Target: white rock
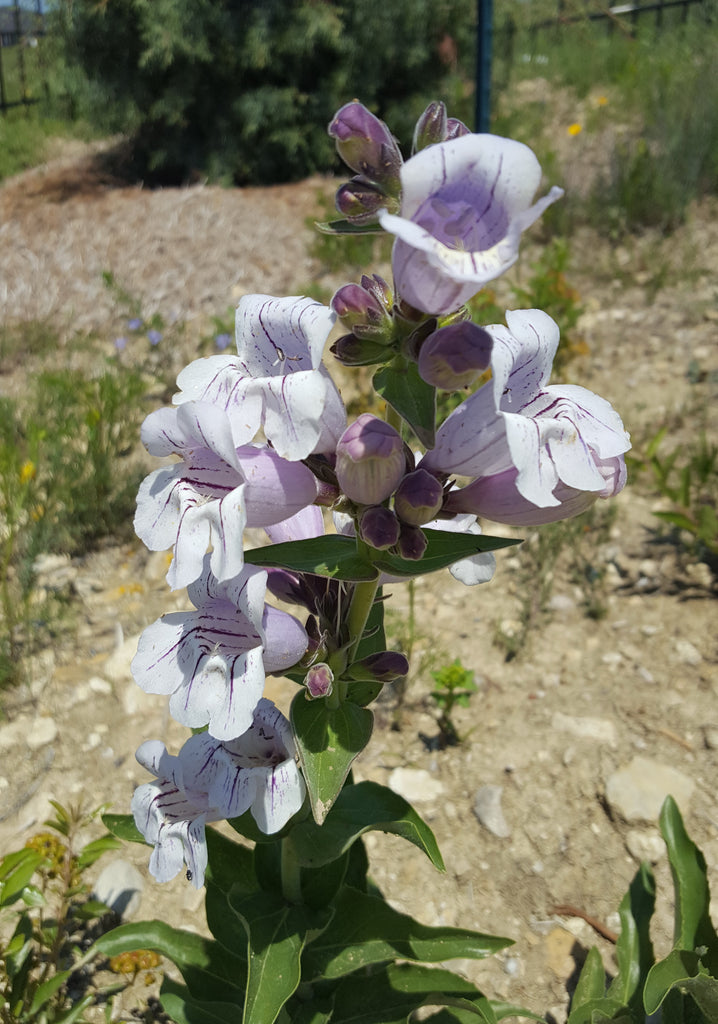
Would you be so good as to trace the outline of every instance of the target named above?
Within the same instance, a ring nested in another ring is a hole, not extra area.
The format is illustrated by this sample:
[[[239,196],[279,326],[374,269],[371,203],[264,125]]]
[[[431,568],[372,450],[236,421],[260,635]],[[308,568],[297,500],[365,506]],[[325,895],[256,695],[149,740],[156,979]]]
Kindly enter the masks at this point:
[[[701,654],[695,646],[689,641],[681,639],[676,640],[675,649],[678,659],[681,663],[696,666],[701,663],[703,659]]]
[[[498,838],[508,838],[511,834],[510,828],[504,816],[501,803],[502,799],[503,787],[495,785],[484,785],[477,790],[473,807],[474,812],[480,823],[489,831]]]
[[[625,839],[626,846],[630,854],[638,861],[647,861],[651,864],[655,864],[666,854],[666,846],[659,832],[654,829],[632,829],[627,832]]]
[[[58,727],[56,722],[52,718],[46,717],[39,717],[34,720],[26,737],[27,746],[32,750],[37,750],[53,742],[56,738],[58,734]]]
[[[706,725],[704,728],[704,740],[706,748],[713,750],[718,750],[718,726],[714,725]]]
[[[393,769],[388,778],[388,785],[390,789],[411,803],[432,801],[444,794],[444,786],[439,780],[435,779],[424,769],[399,768]]]
[[[103,678],[95,676],[89,680],[89,688],[94,693],[108,695],[112,693],[112,684]]]
[[[131,679],[130,664],[136,652],[140,634],[137,634],[126,639],[116,647],[105,663],[104,668],[104,674],[113,682],[119,682]]]
[[[653,822],[657,820],[665,797],[669,794],[673,796],[681,810],[685,812],[695,789],[695,782],[683,773],[672,767],[642,756],[635,756],[632,761],[612,774],[606,781],[606,798],[613,812],[628,822]]]
[[[568,732],[580,738],[591,739],[615,747],[617,739],[615,726],[612,721],[605,719],[567,715],[561,712],[556,712],[552,718],[551,727],[556,731]]]
[[[94,897],[104,903],[114,911],[117,915],[126,919],[133,917],[139,909],[142,898],[144,883],[143,877],[137,869],[129,862],[120,859],[112,862],[106,866],[98,878],[94,886],[93,893]]]

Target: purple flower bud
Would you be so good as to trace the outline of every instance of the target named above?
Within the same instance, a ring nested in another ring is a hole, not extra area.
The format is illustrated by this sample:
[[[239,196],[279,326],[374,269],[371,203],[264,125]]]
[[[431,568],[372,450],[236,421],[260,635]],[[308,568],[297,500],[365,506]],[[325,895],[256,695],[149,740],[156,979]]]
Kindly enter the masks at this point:
[[[427,107],[416,123],[413,139],[412,154],[429,145],[445,141],[447,134],[447,114],[445,104],[439,101],[432,101]]]
[[[371,365],[388,361],[394,354],[392,348],[381,342],[368,339],[359,339],[355,334],[347,334],[338,339],[329,349],[337,360],[344,365],[351,366]]]
[[[446,125],[446,139],[449,140],[461,137],[461,136],[471,134],[470,130],[464,123],[457,119],[448,117]]]
[[[337,151],[346,164],[357,173],[384,187],[391,195],[399,191],[399,172],[403,161],[397,144],[386,125],[359,102],[354,101],[343,106],[337,113],[328,128],[329,135],[336,140]]]
[[[331,300],[330,305],[332,309],[348,328],[354,329],[356,325],[363,324],[381,325],[386,318],[386,310],[380,303],[372,292],[358,284],[352,283],[340,287]]]
[[[443,503],[443,487],[435,477],[426,470],[420,467],[404,477],[396,491],[394,498],[394,508],[396,513],[404,523],[414,526],[421,526],[434,520]]]
[[[335,199],[336,209],[350,221],[357,224],[369,223],[376,218],[378,210],[387,206],[387,197],[384,191],[359,175],[341,186],[337,191]]]
[[[489,366],[493,343],[487,331],[470,321],[464,321],[441,328],[428,337],[421,348],[418,360],[419,375],[428,383],[444,390],[457,390],[470,386]]]
[[[359,532],[361,539],[371,547],[378,550],[385,550],[397,544],[400,536],[400,523],[392,511],[382,505],[374,505],[364,510],[359,521]]]
[[[306,695],[308,699],[313,699],[327,697],[332,693],[333,687],[334,675],[328,664],[324,663],[317,663],[310,668],[305,677]]]
[[[390,313],[393,306],[393,291],[385,280],[377,274],[369,275],[362,275],[360,282],[361,286],[372,294],[383,307]]]
[[[348,671],[348,675],[354,679],[390,682],[397,678],[409,675],[409,662],[405,655],[396,651],[381,651],[373,654],[352,665]]]
[[[358,503],[369,505],[377,505],[391,495],[404,474],[406,466],[404,447],[401,437],[388,423],[368,413],[364,413],[344,431],[337,444],[335,469],[338,482],[346,496]]]
[[[397,551],[400,556],[405,559],[417,561],[421,559],[425,553],[428,542],[423,532],[419,527],[402,524],[400,536],[397,545]]]

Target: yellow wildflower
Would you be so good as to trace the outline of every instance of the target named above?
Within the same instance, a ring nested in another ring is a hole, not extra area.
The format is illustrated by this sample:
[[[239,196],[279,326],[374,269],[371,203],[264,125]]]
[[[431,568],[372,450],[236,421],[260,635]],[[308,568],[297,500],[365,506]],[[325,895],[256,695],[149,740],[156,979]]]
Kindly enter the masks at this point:
[[[582,130],[582,126],[579,122],[574,122],[568,127],[567,131],[570,136],[574,137],[578,135]]]

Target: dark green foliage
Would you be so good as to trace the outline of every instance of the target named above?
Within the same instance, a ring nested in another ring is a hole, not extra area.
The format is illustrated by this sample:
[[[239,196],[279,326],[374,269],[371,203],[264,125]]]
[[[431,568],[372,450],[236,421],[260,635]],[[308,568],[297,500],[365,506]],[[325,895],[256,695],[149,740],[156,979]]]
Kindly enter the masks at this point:
[[[97,3],[93,0],[65,0],[58,9],[56,20],[78,105],[87,105],[89,118],[105,128],[129,133],[135,169],[145,177],[168,182],[204,177],[241,184],[288,181],[337,166],[326,126],[337,108],[357,96],[389,124],[405,142],[411,137],[414,121],[429,100],[441,94],[441,83],[449,71],[439,55],[439,43],[448,34],[469,63],[473,33],[471,0],[398,0],[391,4],[370,0],[146,0]],[[84,72],[84,84],[76,75],[78,66]]]

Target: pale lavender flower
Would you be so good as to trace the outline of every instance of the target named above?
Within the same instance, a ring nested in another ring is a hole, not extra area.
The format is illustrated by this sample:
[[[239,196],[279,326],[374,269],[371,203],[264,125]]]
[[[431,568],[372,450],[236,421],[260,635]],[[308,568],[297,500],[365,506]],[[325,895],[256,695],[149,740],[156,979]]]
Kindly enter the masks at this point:
[[[251,727],[239,738],[221,742],[205,733],[190,736],[177,756],[170,755],[161,741],[147,741],[137,751],[137,761],[156,777],[156,781],[139,786],[133,795],[132,810],[137,828],[154,848],[150,861],[150,872],[161,883],[175,877],[186,863],[191,883],[198,889],[202,886],[207,863],[205,824],[241,815],[249,809],[261,831],[268,835],[280,831],[303,804],[306,786],[295,761],[296,750],[289,723],[270,701],[262,699],[255,710]]]
[[[223,351],[231,344],[232,338],[230,334],[225,332],[215,334],[215,345],[218,350]]]
[[[623,455],[630,447],[630,440],[617,413],[608,402],[580,386],[547,384],[559,338],[558,327],[548,315],[538,310],[508,311],[507,326],[488,327],[494,341],[491,361],[492,379],[460,405],[437,430],[435,447],[422,459],[422,466],[434,472],[457,473],[474,479],[470,486],[450,492],[445,509],[490,517],[498,521],[527,525],[560,519],[582,510],[596,498],[614,495],[626,482]],[[518,501],[512,511],[510,497],[512,490]]]
[[[274,298],[264,295],[247,295],[240,301],[236,316],[237,356],[219,355],[194,361],[176,378],[181,391],[172,399],[177,405],[196,400],[213,403],[224,410],[231,419],[237,444],[245,444],[253,440],[261,429],[277,453],[284,459],[298,461],[313,453],[333,451],[338,438],[346,426],[346,415],[341,397],[322,361],[325,343],[335,320],[335,314],[328,308],[307,297]]]
[[[205,551],[212,544],[211,569],[218,580],[227,580],[239,574],[243,565],[242,535],[245,526],[266,526],[283,520],[315,501],[318,481],[304,464],[287,462],[265,445],[237,445],[230,420],[224,410],[206,402],[189,402],[176,409],[162,409],[150,415],[142,426],[142,440],[152,455],[179,455],[183,461],[154,471],[143,481],[138,494],[135,527],[138,536],[151,551],[173,548],[174,556],[166,578],[173,590],[186,586],[202,574]]]
[[[191,728],[207,726],[211,736],[224,740],[244,733],[252,724],[252,714],[262,695],[266,674],[284,671],[300,659],[308,646],[306,631],[294,617],[265,604],[267,571],[246,566],[237,577],[221,583],[212,575],[206,554],[202,576],[188,587],[188,596],[196,610],[166,614],[144,630],[131,666],[135,681],[145,692],[170,695],[169,710],[175,720]]]
[[[156,346],[161,341],[163,336],[161,332],[154,329],[148,330],[147,336],[149,341],[152,346]]]
[[[455,311],[485,285],[508,269],[517,259],[520,236],[563,191],[554,187],[543,199],[531,204],[541,178],[541,168],[533,152],[522,143],[486,134],[468,134],[424,148],[401,167],[402,198],[400,216],[384,210],[378,214],[381,227],[396,236],[392,260],[397,293],[416,309],[435,315]]]
[[[143,326],[143,320],[137,317],[133,317],[127,321],[128,328],[132,331],[136,331],[140,330]]]
[[[127,338],[123,336],[115,338],[114,345],[115,349],[119,352],[124,351],[127,345]]]

